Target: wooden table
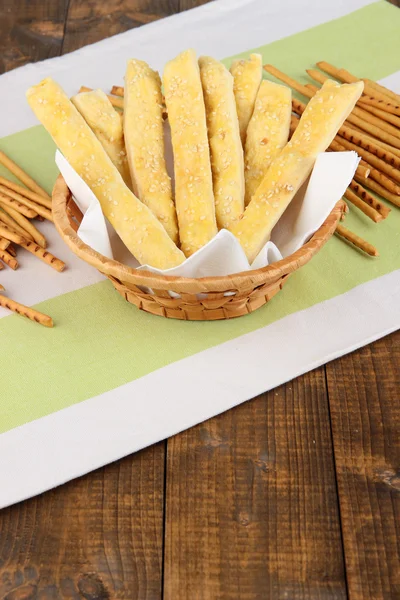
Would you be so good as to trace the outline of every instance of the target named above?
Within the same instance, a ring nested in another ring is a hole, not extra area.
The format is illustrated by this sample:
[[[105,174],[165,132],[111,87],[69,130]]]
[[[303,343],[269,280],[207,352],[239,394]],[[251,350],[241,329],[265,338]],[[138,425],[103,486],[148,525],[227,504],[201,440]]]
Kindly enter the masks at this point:
[[[110,599],[183,600],[324,599],[400,599],[400,443],[400,332],[318,369],[192,429],[41,496],[0,512],[0,600]],[[3,72],[29,62],[63,54],[103,38],[206,2],[193,0],[2,0],[0,7],[0,67]]]

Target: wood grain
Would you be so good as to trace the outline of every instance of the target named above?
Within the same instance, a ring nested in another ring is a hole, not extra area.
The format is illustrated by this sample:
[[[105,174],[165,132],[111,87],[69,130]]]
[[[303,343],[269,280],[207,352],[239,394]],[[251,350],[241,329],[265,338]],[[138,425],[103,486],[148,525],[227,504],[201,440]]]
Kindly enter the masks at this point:
[[[175,13],[180,12],[179,0],[136,0],[132,1],[124,0],[110,0],[103,2],[96,0],[70,0],[65,36],[63,47],[63,53],[67,53],[83,46],[156,20]]]
[[[156,600],[161,598],[163,528],[163,493],[165,444],[161,443],[36,498],[0,511],[0,599],[5,600],[47,600],[70,599],[102,600],[115,599]]]
[[[32,61],[33,62],[47,58],[58,56],[61,52],[64,33],[64,26],[68,5],[68,0],[11,0],[7,0],[1,4],[0,15],[0,74]]]
[[[400,331],[326,366],[336,465],[349,592],[352,600],[400,599],[400,443]]]
[[[324,370],[320,369],[174,437],[168,441],[164,594],[165,600],[209,600],[287,598],[338,599],[346,597],[346,592]]]

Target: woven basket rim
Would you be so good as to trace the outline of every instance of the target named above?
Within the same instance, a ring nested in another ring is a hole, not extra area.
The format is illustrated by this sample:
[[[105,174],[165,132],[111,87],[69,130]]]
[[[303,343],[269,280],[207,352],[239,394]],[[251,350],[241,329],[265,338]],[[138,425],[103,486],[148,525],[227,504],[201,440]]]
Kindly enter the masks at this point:
[[[67,211],[67,204],[72,195],[64,179],[60,173],[55,183],[52,196],[53,204],[52,208],[54,223],[61,237],[73,252],[83,260],[94,267],[108,277],[112,277],[122,282],[162,290],[172,290],[179,292],[199,293],[240,290],[273,282],[293,272],[309,261],[331,237],[344,210],[345,205],[343,200],[338,201],[331,213],[307,243],[291,255],[279,261],[265,267],[251,271],[246,271],[224,276],[189,278],[180,276],[162,275],[143,270],[139,271],[120,262],[106,257],[93,249],[81,240],[71,225]]]

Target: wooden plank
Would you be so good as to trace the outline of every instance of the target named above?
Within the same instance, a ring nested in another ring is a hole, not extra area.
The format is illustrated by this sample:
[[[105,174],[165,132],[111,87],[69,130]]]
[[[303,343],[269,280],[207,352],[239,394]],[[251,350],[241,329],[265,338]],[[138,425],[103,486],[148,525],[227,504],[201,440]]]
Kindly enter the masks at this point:
[[[400,331],[390,336],[327,365],[327,373],[341,516],[349,593],[352,600],[381,600],[400,598],[400,556],[399,552],[400,526]]]
[[[167,16],[176,13],[180,12],[179,0],[157,0],[152,2],[140,0],[110,0],[103,2],[96,0],[71,0],[69,9],[63,48],[64,53],[77,49],[84,45],[93,43],[100,40]],[[115,82],[110,82],[110,86]]]
[[[118,599],[156,600],[161,598],[163,519],[163,491],[165,444],[161,443],[36,498],[0,511],[0,598],[4,600],[35,600],[81,599],[94,600]]]
[[[0,74],[32,61],[58,56],[61,52],[64,29],[64,22],[68,6],[68,0],[39,0],[13,0],[12,4],[8,2],[9,8],[3,5],[0,15]]]
[[[168,443],[166,505],[164,599],[171,600],[282,598],[342,599],[346,597],[345,582],[324,369],[319,369],[173,438]]]

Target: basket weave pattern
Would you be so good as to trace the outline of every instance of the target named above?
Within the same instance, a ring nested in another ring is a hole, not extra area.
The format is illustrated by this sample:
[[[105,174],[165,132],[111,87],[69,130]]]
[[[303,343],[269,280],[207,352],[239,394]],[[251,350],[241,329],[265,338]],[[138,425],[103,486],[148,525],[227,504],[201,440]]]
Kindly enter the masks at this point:
[[[55,224],[62,238],[75,254],[109,278],[118,292],[130,303],[147,312],[163,317],[185,320],[216,320],[233,318],[245,315],[261,307],[274,297],[282,288],[289,275],[308,262],[332,236],[345,209],[344,201],[339,201],[322,226],[303,247],[287,258],[261,269],[225,276],[201,278],[197,279],[172,276],[157,275],[147,271],[139,271],[103,256],[82,242],[76,234],[82,215],[72,199],[71,193],[61,175],[57,179],[53,192],[53,215]],[[180,296],[171,298],[169,290]]]

